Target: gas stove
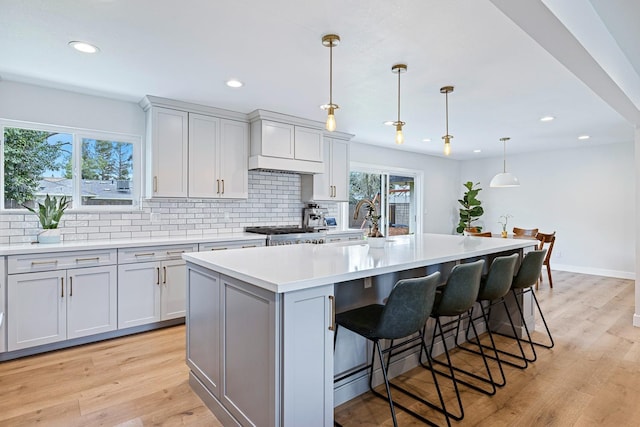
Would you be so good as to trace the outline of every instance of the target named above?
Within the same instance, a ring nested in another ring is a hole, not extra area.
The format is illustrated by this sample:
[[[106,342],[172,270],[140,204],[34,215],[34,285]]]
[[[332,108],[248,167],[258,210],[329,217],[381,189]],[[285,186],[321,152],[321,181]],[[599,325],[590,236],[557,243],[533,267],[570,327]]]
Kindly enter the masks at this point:
[[[262,234],[267,236],[267,245],[270,246],[285,245],[306,243],[321,244],[326,242],[326,232],[312,228],[304,228],[296,226],[257,226],[255,227],[246,227],[244,231],[248,232]]]

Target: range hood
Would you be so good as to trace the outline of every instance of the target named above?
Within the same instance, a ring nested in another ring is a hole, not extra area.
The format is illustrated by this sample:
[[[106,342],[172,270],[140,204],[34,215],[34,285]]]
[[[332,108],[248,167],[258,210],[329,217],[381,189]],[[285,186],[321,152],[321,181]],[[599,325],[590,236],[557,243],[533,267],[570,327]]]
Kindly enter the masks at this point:
[[[304,174],[316,174],[324,172],[324,162],[317,162],[300,160],[274,157],[259,155],[249,156],[249,170],[260,170]]]

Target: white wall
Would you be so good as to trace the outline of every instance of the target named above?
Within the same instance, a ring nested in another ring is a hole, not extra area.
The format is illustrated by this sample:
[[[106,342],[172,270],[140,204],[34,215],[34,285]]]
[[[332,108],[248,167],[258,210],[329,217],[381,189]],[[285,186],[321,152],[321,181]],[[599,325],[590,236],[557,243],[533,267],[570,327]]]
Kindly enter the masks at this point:
[[[31,85],[7,81],[0,81],[0,118],[47,124],[121,133],[141,136],[145,135],[145,120],[144,113],[137,103],[123,101]]]
[[[461,162],[461,181],[479,181],[483,189],[479,196],[485,210],[483,221],[487,231],[500,232],[499,216],[508,213],[514,216],[509,221],[508,231],[515,226],[523,228],[539,228],[541,232],[558,232],[551,262],[552,267],[556,269],[627,278],[635,278],[635,175],[634,144],[630,142],[620,144],[593,146],[586,145],[580,149],[551,151],[507,156],[507,171],[514,173],[520,180],[522,186],[515,188],[489,188],[491,177],[502,170],[502,157]]]
[[[457,222],[457,213],[455,206],[458,197],[460,182],[460,163],[452,160],[358,143],[351,142],[350,158],[352,162],[364,163],[374,165],[396,168],[402,168],[422,171],[424,175],[423,186],[423,232],[452,234]]]

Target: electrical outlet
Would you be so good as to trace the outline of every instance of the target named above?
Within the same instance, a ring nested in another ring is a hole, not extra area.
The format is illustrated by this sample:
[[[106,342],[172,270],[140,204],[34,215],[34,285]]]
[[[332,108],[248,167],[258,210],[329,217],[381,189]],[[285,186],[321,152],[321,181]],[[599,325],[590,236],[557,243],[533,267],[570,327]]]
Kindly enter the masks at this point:
[[[364,288],[371,288],[372,286],[372,278],[370,277],[365,277],[364,280]]]

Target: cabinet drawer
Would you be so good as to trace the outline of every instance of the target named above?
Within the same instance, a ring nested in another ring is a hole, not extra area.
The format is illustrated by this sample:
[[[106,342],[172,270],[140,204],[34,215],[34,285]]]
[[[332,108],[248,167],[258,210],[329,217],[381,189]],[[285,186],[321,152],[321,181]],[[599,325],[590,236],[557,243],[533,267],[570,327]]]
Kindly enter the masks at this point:
[[[199,244],[199,251],[223,250],[227,249],[242,248],[257,247],[266,245],[266,239],[262,239],[258,240],[251,240],[235,241],[217,242],[213,242],[203,243]]]
[[[158,261],[172,259],[179,259],[183,253],[192,252],[198,252],[198,244],[186,244],[184,245],[177,245],[155,246],[141,247],[118,249],[118,263],[121,264],[150,261]]]
[[[116,264],[117,257],[117,253],[116,249],[106,249],[104,250],[81,251],[67,252],[60,252],[45,254],[13,255],[8,257],[8,274],[56,270],[62,269],[88,267]]]

